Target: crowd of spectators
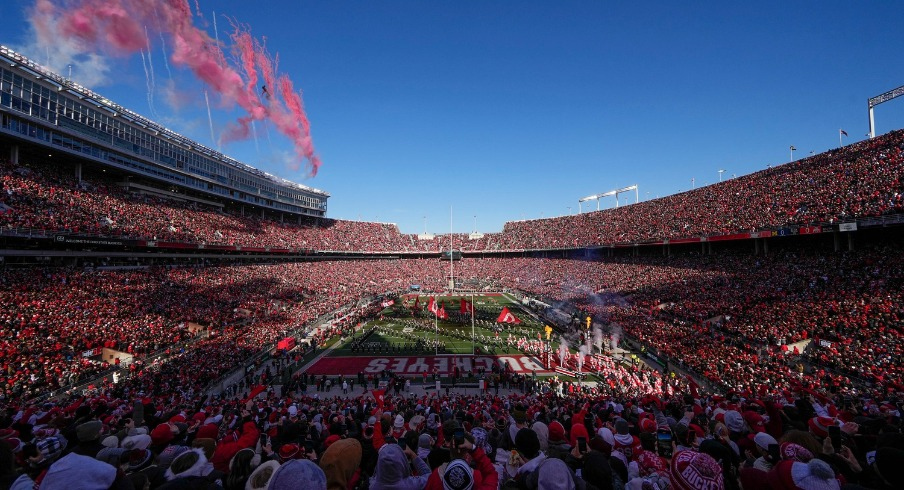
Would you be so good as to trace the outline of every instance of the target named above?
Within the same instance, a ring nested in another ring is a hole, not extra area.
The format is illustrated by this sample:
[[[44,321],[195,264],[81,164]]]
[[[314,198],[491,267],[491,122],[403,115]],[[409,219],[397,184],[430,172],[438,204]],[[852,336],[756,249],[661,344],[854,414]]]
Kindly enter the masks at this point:
[[[628,243],[644,241],[727,234],[794,225],[829,224],[856,218],[879,216],[904,212],[904,131],[897,131],[876,139],[865,141],[804,159],[711,185],[661,198],[602,211],[554,218],[508,222],[500,235],[493,237],[495,248],[503,250],[570,247],[612,243]]]
[[[413,277],[426,286],[440,287],[442,279],[427,277],[425,272],[434,261],[402,261],[323,262],[258,266],[163,268],[105,271],[43,268],[3,269],[0,273],[0,363],[0,398],[16,398],[62,387],[104,372],[108,365],[90,360],[98,358],[98,349],[109,348],[135,356],[137,369],[148,355],[162,351],[206,351],[200,357],[217,357],[209,352],[222,348],[230,351],[220,363],[201,363],[213,373],[235,363],[234,355],[247,355],[293,330],[311,323],[315,319],[365,297],[408,288]],[[321,342],[360,318],[356,313],[318,334]],[[210,338],[199,339],[190,324],[206,327],[196,330],[211,334]],[[193,374],[192,361],[184,362],[187,377]]]
[[[479,275],[493,279],[500,285],[579,306],[607,323],[618,324],[624,332],[689,367],[709,379],[735,389],[758,389],[759,384],[782,388],[799,383],[805,378],[842,389],[867,384],[879,392],[904,390],[904,341],[901,285],[904,280],[904,257],[896,246],[878,247],[843,253],[792,250],[757,256],[726,254],[664,258],[648,257],[594,261],[526,259],[463,259],[458,268],[458,276]],[[806,352],[814,373],[806,376],[799,371],[791,344],[811,340]]]
[[[727,234],[794,225],[828,224],[853,219],[899,213],[904,209],[904,184],[900,178],[904,169],[904,130],[790,163],[674,195],[606,210],[552,218],[507,222],[501,233],[488,233],[473,241],[467,234],[438,235],[427,241],[414,234],[401,234],[395,224],[312,218],[265,218],[238,205],[219,209],[199,203],[126,192],[113,180],[97,174],[78,182],[66,166],[14,166],[7,162],[0,164],[0,203],[9,209],[0,214],[0,226],[153,240],[263,247],[347,251],[437,252],[448,248],[450,241],[456,249],[469,251],[559,248]]]
[[[624,336],[719,389],[728,399],[654,372],[634,371],[600,357],[552,356],[550,365],[599,373],[601,384],[585,391],[499,396],[349,397],[319,398],[268,391],[255,400],[238,391],[214,400],[205,394],[208,385],[292,332],[310,333],[319,345],[338,335],[350,335],[359,322],[379,310],[360,301],[420,284],[425,291],[441,291],[446,285],[446,265],[433,258],[126,270],[98,270],[4,267],[0,272],[0,428],[0,480],[20,487],[59,488],[55,482],[85,479],[106,488],[199,488],[197,484],[238,488],[294,488],[288,480],[303,477],[310,488],[427,488],[555,488],[545,474],[566,488],[702,488],[755,488],[767,480],[772,488],[833,488],[852,483],[880,489],[902,487],[901,395],[904,391],[904,254],[898,246],[881,244],[842,253],[790,247],[760,255],[730,253],[584,260],[525,258],[465,258],[455,265],[460,280],[487,283],[580,308],[608,326],[608,335]],[[450,238],[467,250],[548,248],[726,233],[757,228],[824,223],[902,212],[903,130],[883,137],[693,191],[599,213],[508,223],[502,232],[471,241],[463,233],[429,240],[401,234],[394,225],[336,220],[289,223],[145,195],[132,195],[98,175],[79,183],[60,167],[0,165],[0,226],[160,240],[349,251],[439,251]],[[70,393],[66,402],[34,403],[35,398],[114,371],[97,356],[104,348],[130,355],[129,376]],[[499,341],[528,353],[541,354],[543,342],[509,337]],[[328,313],[336,319],[314,333],[305,328]],[[668,432],[675,447],[657,446],[656,431]],[[767,453],[772,440],[784,442],[778,455]],[[828,437],[834,425],[843,432],[839,441]],[[255,465],[271,479],[251,477]]]
[[[874,394],[904,390],[901,283],[904,276],[904,257],[897,248],[881,246],[852,252],[828,253],[791,250],[763,256],[729,254],[673,257],[647,257],[590,261],[534,258],[464,259],[457,264],[458,278],[479,277],[503,287],[572,304],[594,315],[604,324],[611,324],[656,353],[726,389],[774,391],[804,384],[830,386],[837,390],[872,390]],[[228,350],[222,363],[210,365],[210,380],[221,366],[235,365],[235,357],[247,356],[322,316],[364,298],[404,290],[413,282],[430,291],[444,288],[446,265],[432,259],[322,262],[272,265],[96,271],[65,269],[4,269],[0,276],[0,327],[2,334],[0,393],[10,399],[61,388],[104,371],[107,365],[93,361],[104,347],[134,356],[134,369],[148,368],[153,353],[187,356],[185,376],[190,376],[193,353],[215,359],[216,349]],[[347,335],[363,316],[356,313],[317,331],[315,340],[321,345],[334,335]],[[500,338],[501,342],[529,353],[538,353],[539,345]]]
[[[564,393],[549,389],[503,394],[426,391],[421,395],[373,390],[358,395],[267,390],[262,386],[231,396],[212,398],[173,390],[176,384],[153,393],[129,393],[116,387],[41,406],[10,406],[0,414],[0,483],[6,488],[189,489],[373,489],[527,489],[532,490],[685,489],[898,489],[904,485],[904,436],[901,432],[901,401],[852,397],[806,388],[762,396],[747,392],[731,392],[724,396],[683,390],[657,395],[642,392],[618,394],[592,388]]]

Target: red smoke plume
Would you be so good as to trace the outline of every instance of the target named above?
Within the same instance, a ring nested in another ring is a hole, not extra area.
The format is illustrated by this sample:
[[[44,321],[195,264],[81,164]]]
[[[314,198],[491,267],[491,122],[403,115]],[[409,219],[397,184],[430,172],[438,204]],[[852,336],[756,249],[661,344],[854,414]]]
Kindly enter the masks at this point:
[[[280,132],[291,140],[300,161],[306,160],[310,176],[315,176],[321,164],[312,144],[309,121],[305,112],[300,92],[296,93],[288,75],[276,75],[273,61],[262,44],[251,36],[247,28],[235,25],[231,39],[242,66],[234,67],[227,62],[220,46],[204,31],[194,26],[192,10],[187,0],[164,0],[160,6],[161,20],[157,21],[152,0],[73,0],[57,6],[52,0],[37,0],[31,19],[36,30],[45,42],[52,42],[52,35],[79,42],[96,50],[111,49],[117,54],[133,54],[145,48],[148,41],[144,26],[157,26],[172,42],[171,61],[190,70],[228,103],[235,103],[246,112],[224,135],[225,140],[244,139],[250,136],[250,123],[255,120],[270,121]],[[274,96],[263,102],[258,94],[258,71]],[[60,27],[56,33],[47,32],[47,26],[55,24]]]

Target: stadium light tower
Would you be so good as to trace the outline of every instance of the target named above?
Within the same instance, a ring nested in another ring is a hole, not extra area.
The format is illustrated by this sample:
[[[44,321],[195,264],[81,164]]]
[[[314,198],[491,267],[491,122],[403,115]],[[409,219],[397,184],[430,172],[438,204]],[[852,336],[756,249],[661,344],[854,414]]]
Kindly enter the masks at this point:
[[[604,197],[612,196],[616,196],[616,207],[619,207],[619,194],[633,190],[635,191],[635,202],[639,202],[639,193],[637,185],[630,186],[602,193],[589,196],[579,199],[579,205],[584,202],[593,200],[597,200],[597,211],[599,211],[599,200]]]
[[[720,169],[719,171],[718,169],[719,177],[719,182],[722,182],[722,176],[725,171],[724,169]]]
[[[874,107],[882,103],[889,101],[902,95],[904,95],[904,86],[902,86],[869,99],[868,100],[869,131],[869,138],[875,138]]]

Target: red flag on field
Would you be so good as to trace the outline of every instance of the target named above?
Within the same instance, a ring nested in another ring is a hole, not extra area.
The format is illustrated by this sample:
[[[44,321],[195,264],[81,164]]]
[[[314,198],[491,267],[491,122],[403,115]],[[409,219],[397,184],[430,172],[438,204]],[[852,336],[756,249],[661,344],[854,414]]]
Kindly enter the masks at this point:
[[[435,316],[438,312],[438,308],[434,297],[430,297],[428,304],[428,311],[435,314]]]
[[[415,310],[419,308],[419,296],[416,296],[416,300],[414,304],[413,309],[415,309]]]
[[[444,304],[441,303],[441,305],[439,309],[436,314],[439,319],[448,319],[448,315],[445,309]]]
[[[394,305],[395,303],[396,302],[392,299],[390,299],[382,302],[381,305],[383,308],[387,308]]]
[[[506,323],[521,324],[521,321],[510,312],[507,307],[504,307],[496,321],[498,323]]]
[[[473,309],[473,304],[471,303],[467,300],[463,298],[461,299],[460,308],[460,313],[472,313]]]
[[[382,410],[384,403],[384,398],[385,390],[372,390],[372,393],[376,401],[377,405],[380,410]]]

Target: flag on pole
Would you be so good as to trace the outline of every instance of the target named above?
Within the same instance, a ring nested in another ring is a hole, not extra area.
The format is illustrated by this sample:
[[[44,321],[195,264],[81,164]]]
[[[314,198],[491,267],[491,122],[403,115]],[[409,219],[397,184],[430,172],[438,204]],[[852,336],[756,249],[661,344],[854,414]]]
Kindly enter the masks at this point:
[[[428,304],[428,311],[436,315],[438,311],[438,308],[434,297],[430,297]]]
[[[841,135],[846,136],[848,136],[848,133],[842,129],[839,129]]]
[[[473,313],[473,304],[467,300],[463,298],[461,299],[460,308],[460,313]]]
[[[686,375],[686,379],[687,379],[691,394],[694,398],[698,398],[697,397],[699,386],[695,379],[690,376],[691,375]]]
[[[791,152],[792,151],[796,151],[797,150],[796,147],[795,148],[792,144],[790,147]]]
[[[384,404],[384,400],[385,390],[380,389],[382,390],[372,390],[372,393],[379,409],[382,410]]]
[[[416,299],[414,305],[412,309],[416,310],[419,309],[419,296],[416,296]]]
[[[439,309],[436,314],[439,319],[443,319],[444,320],[448,319],[448,315],[446,311],[443,303],[441,301],[441,305]]]
[[[506,323],[521,324],[521,320],[516,317],[511,313],[507,307],[504,307],[496,321],[499,323]]]

